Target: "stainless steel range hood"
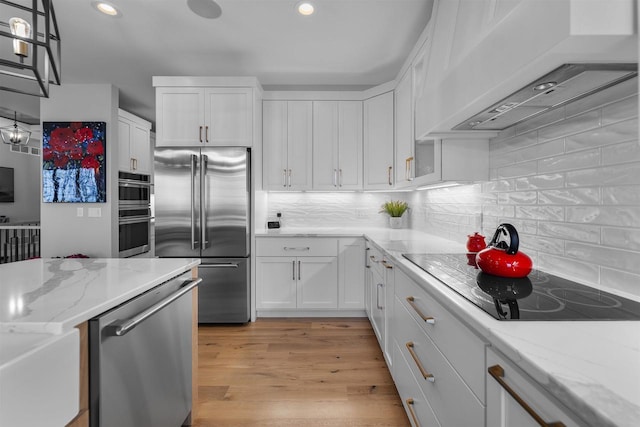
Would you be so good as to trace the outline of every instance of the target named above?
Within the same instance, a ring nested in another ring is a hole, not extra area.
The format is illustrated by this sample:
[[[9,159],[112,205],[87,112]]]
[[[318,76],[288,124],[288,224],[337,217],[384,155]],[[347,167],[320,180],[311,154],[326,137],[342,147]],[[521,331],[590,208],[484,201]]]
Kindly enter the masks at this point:
[[[502,130],[520,122],[604,89],[636,76],[638,67],[637,63],[624,64],[620,63],[593,63],[591,64],[566,64],[537,79],[518,91],[485,109],[454,127],[453,130],[463,131],[476,130]]]

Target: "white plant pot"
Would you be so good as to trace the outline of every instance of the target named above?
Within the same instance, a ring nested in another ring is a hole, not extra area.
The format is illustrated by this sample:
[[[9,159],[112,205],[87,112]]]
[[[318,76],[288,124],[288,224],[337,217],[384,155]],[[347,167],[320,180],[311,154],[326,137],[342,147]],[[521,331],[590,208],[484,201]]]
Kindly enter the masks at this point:
[[[402,217],[389,217],[389,224],[390,228],[397,229],[402,228]]]

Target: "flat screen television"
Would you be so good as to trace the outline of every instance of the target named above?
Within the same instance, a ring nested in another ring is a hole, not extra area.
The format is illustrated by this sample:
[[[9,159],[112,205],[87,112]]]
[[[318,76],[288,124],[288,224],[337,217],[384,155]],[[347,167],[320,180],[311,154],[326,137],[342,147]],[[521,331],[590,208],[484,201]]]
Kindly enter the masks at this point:
[[[6,167],[0,167],[0,203],[3,202],[7,203],[10,202],[14,202],[14,169]]]

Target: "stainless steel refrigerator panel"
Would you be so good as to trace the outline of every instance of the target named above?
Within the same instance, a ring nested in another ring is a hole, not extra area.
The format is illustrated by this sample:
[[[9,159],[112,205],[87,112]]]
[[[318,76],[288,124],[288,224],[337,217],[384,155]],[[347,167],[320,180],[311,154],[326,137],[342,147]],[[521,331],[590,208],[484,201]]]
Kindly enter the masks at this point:
[[[202,229],[204,233],[200,240],[204,242],[201,253],[201,257],[245,257],[249,255],[249,202],[250,198],[249,187],[249,151],[245,148],[224,147],[226,148],[202,148],[201,153],[201,166],[202,198],[201,216],[203,220]]]
[[[155,152],[154,162],[155,172],[154,194],[155,216],[155,252],[158,257],[200,257],[200,238],[201,234],[200,223],[200,183],[198,170],[200,166],[200,149],[157,148]]]
[[[250,264],[248,258],[218,258],[216,259],[203,259],[198,268],[198,276],[203,279],[198,291],[198,323],[244,323],[250,320],[249,291]]]

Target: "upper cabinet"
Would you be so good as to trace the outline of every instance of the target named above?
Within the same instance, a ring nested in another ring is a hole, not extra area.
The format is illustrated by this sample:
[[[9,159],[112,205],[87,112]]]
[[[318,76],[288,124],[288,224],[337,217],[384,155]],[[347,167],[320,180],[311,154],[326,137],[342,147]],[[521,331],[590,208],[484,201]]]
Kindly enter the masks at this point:
[[[467,118],[565,63],[608,62],[638,62],[638,42],[635,31],[635,7],[633,1],[617,1],[613,2],[564,0],[545,2],[542,8],[538,0],[436,0],[431,21],[428,28],[428,52],[423,62],[421,79],[424,83],[422,88],[416,89],[415,137],[423,139],[434,133],[447,132]]]
[[[412,75],[411,69],[408,69],[403,76],[396,87],[395,92],[395,180],[396,188],[405,187],[411,185],[414,177],[414,156],[413,147],[414,143],[413,126],[413,118]]]
[[[489,179],[489,139],[470,139],[448,138],[446,139],[433,139],[419,140],[415,142],[415,167],[413,185],[421,186],[439,183],[446,181],[453,182],[485,181]]]
[[[151,155],[152,149],[150,135],[151,123],[123,110],[119,109],[118,124],[118,146],[119,150],[118,161],[118,169],[121,171],[138,173],[143,174],[151,174]]]
[[[362,190],[363,168],[362,126],[363,120],[362,101],[313,101],[313,190]]]
[[[312,177],[312,119],[313,113],[311,101],[296,101],[264,100],[263,105],[263,189],[268,190],[286,191],[291,190],[304,190],[311,189]]]
[[[394,156],[394,96],[392,91],[375,96],[364,101],[364,190],[392,189],[394,183],[393,162]]]
[[[154,77],[154,86],[156,86],[156,119],[157,137],[156,146],[238,146],[249,147],[253,145],[254,135],[254,87],[249,87],[251,82],[248,78],[238,78],[225,87],[223,78]],[[238,83],[246,85],[248,87],[236,87]],[[255,79],[251,80],[257,85]]]

